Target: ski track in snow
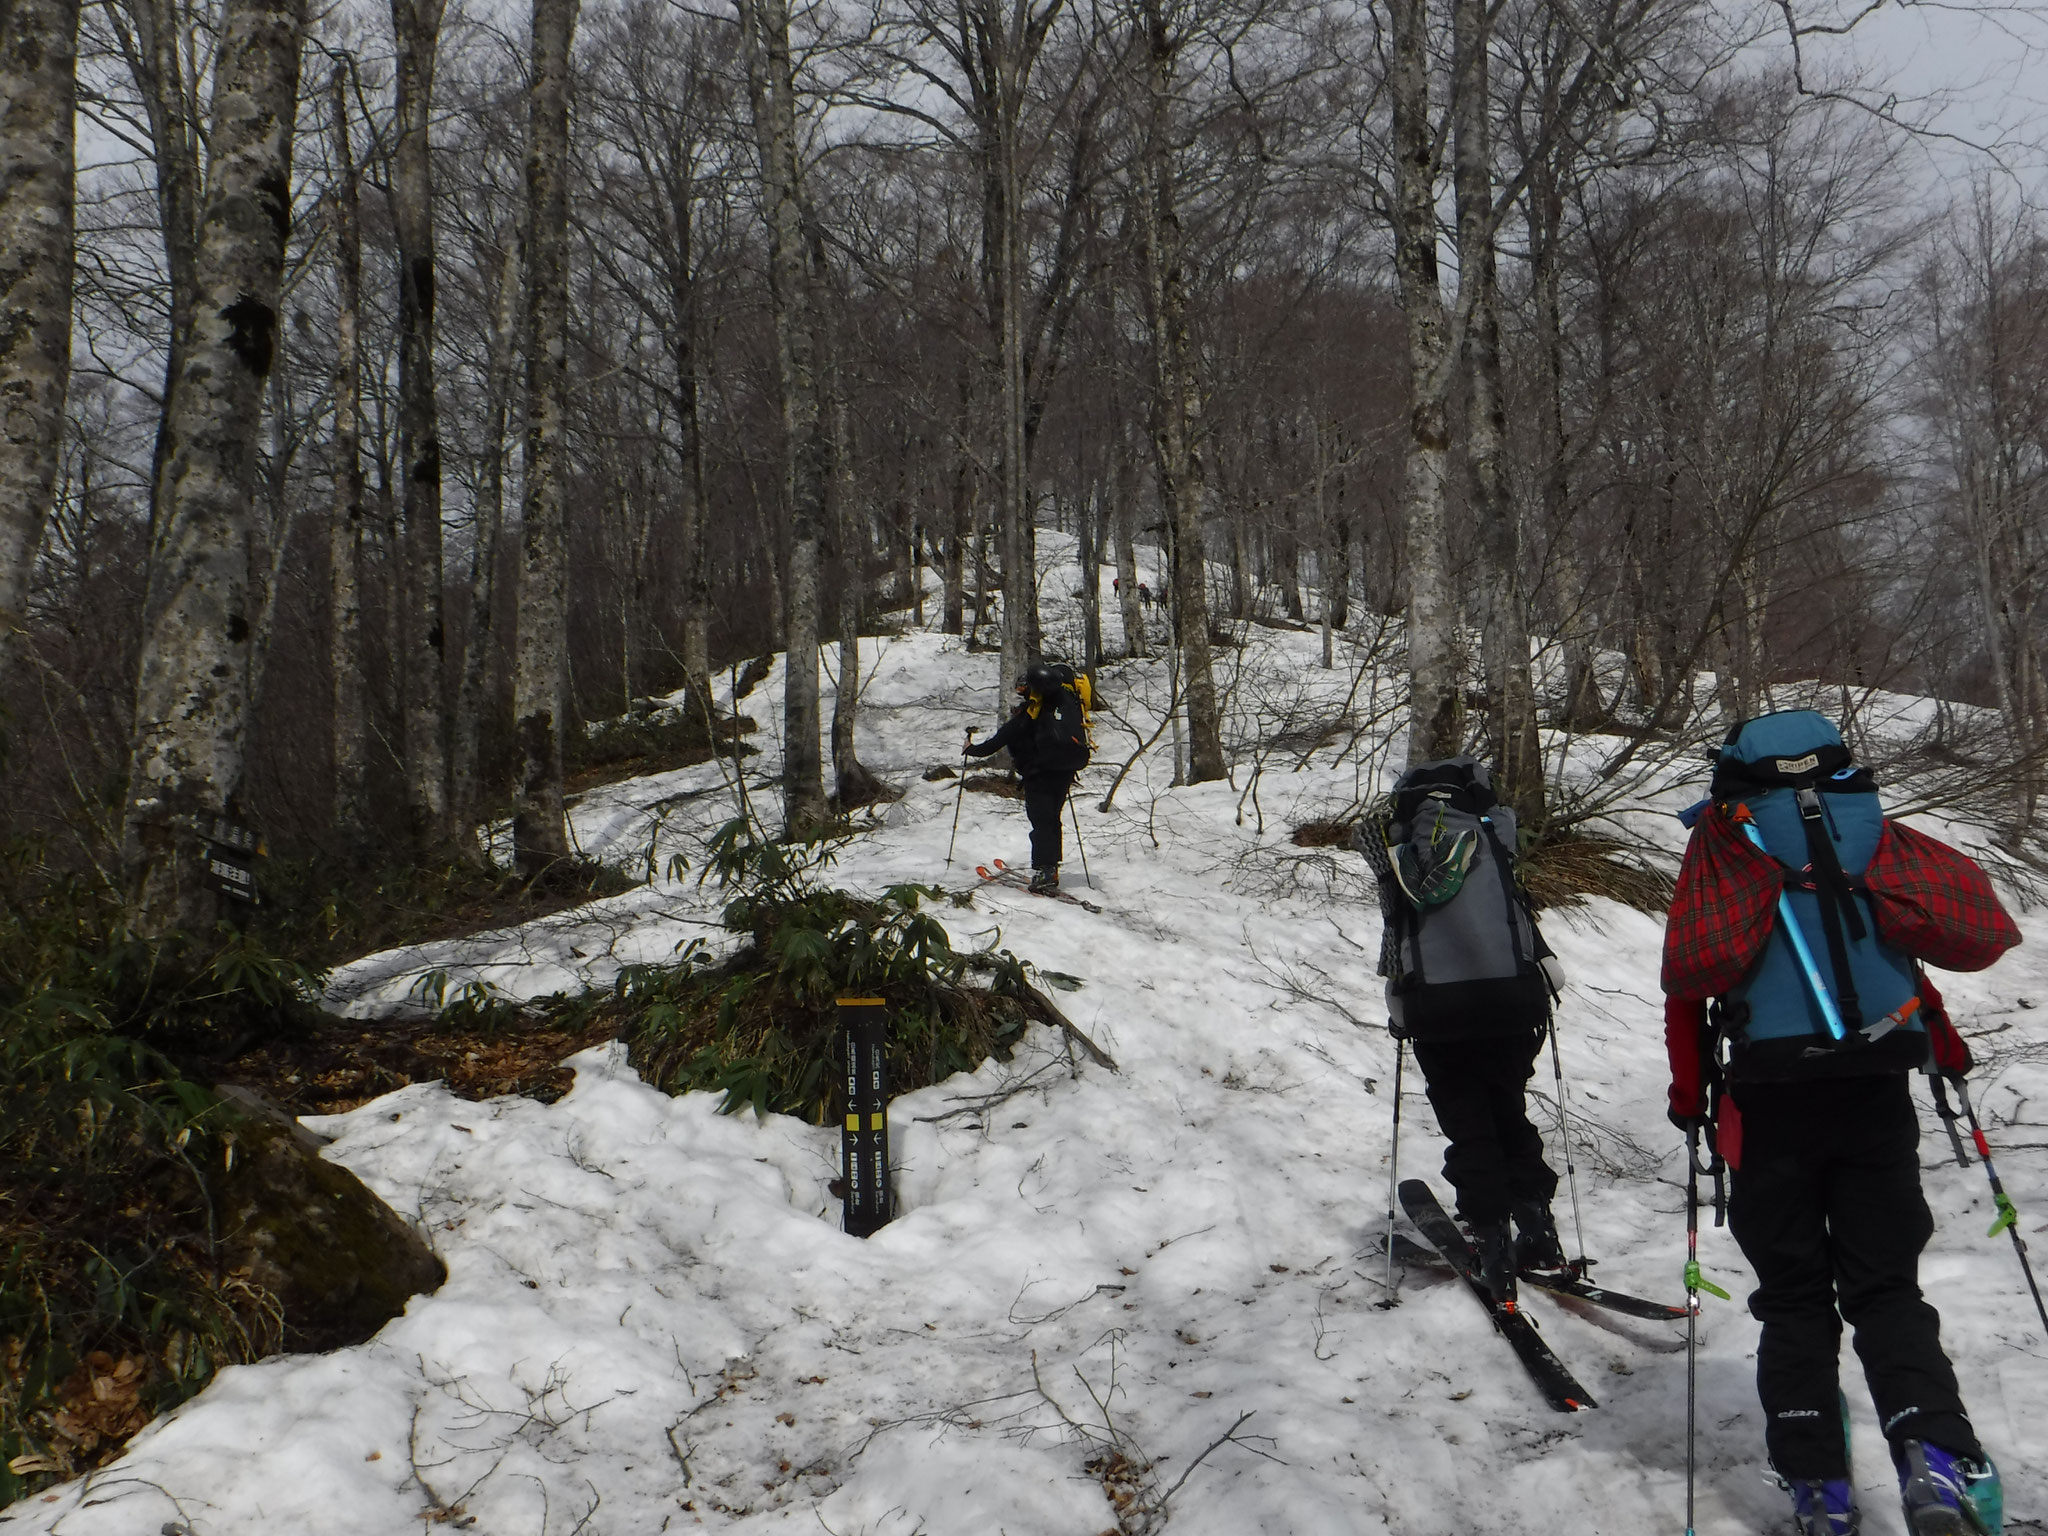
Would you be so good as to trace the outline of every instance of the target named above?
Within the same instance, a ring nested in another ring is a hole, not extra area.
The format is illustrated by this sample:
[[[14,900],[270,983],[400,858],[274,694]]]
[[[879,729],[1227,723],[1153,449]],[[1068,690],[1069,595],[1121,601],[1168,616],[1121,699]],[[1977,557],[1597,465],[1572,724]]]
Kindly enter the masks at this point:
[[[1340,810],[1380,781],[1384,743],[1331,767],[1340,739],[1293,773],[1301,748],[1268,757],[1255,810],[1242,785],[1171,789],[1170,739],[1127,778],[1108,817],[1092,809],[1137,738],[1105,715],[1081,817],[1100,916],[998,887],[936,910],[960,944],[995,942],[1085,982],[1061,1002],[1123,1070],[1074,1063],[1049,1031],[1034,1031],[1014,1059],[894,1100],[891,1117],[902,1217],[865,1243],[837,1231],[837,1132],[778,1117],[718,1116],[713,1094],[670,1098],[640,1084],[617,1046],[585,1052],[563,1100],[466,1102],[429,1083],[308,1124],[335,1139],[326,1151],[426,1230],[450,1277],[364,1346],[228,1369],[197,1399],[143,1431],[116,1465],[0,1514],[6,1534],[241,1536],[452,1529],[516,1536],[704,1530],[882,1536],[1114,1536],[1118,1515],[1088,1463],[1107,1415],[1167,1488],[1244,1413],[1238,1441],[1211,1449],[1168,1507],[1176,1536],[1547,1533],[1611,1536],[1682,1528],[1685,1406],[1683,1331],[1530,1297],[1528,1310],[1603,1408],[1575,1417],[1548,1412],[1461,1285],[1424,1269],[1406,1274],[1398,1308],[1381,1309],[1393,1047],[1378,1025],[1377,918],[1360,860],[1286,842],[1295,822]],[[1657,921],[1600,899],[1546,919],[1573,979],[1561,1016],[1589,1248],[1614,1287],[1677,1300],[1683,1252],[1683,1157],[1665,1118]],[[597,981],[718,932],[716,893],[666,875],[667,860],[733,812],[730,766],[704,765],[587,793],[573,810],[584,850],[661,876],[648,887],[510,932],[371,956],[336,973],[329,1003],[362,1018],[404,1008],[427,971],[526,997]],[[863,644],[863,760],[910,791],[844,852],[831,879],[866,889],[915,878],[965,888],[978,861],[1027,858],[1019,805],[967,795],[953,868],[943,869],[954,787],[917,777],[1004,706],[993,657],[920,633]],[[1982,1436],[2005,1472],[2011,1530],[2048,1518],[2048,1354],[1978,1168],[1955,1168],[1930,1111],[1922,1151],[1939,1228],[1922,1268]],[[1976,1093],[2029,1236],[2048,1229],[2048,1178],[2035,1107],[2048,1093],[2036,1004],[2048,998],[2048,926],[2022,915],[2031,942],[1986,975],[1942,979],[1980,1054]],[[1730,1237],[1703,1224],[1703,1263],[1739,1300],[1708,1303],[1700,1375],[1700,1536],[1787,1529],[1784,1496],[1764,1482],[1744,1265]],[[1274,724],[1334,713],[1352,686],[1345,644],[1324,673],[1316,634],[1254,630],[1251,648],[1219,658]],[[1890,1472],[1852,1354],[1844,1353],[1868,1532],[1901,1531]],[[748,789],[772,809],[780,697],[775,676],[741,705],[761,721]],[[1440,1142],[1411,1062],[1400,1167],[1440,1180]],[[1108,698],[1149,734],[1166,669],[1158,662],[1111,668]],[[1630,824],[1673,850],[1687,785],[1650,796]],[[1074,626],[1070,579],[1047,582],[1052,638]],[[966,1101],[1009,1086],[1016,1095],[979,1113]],[[1103,570],[1104,625],[1114,646],[1118,617]],[[1539,1122],[1550,1104],[1550,1068],[1538,1063]]]

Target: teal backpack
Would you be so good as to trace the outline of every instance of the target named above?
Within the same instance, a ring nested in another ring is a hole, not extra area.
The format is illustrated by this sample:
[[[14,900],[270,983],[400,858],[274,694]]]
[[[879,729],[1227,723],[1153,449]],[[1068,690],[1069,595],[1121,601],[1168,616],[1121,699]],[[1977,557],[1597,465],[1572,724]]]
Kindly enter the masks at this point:
[[[1832,722],[1813,710],[1794,710],[1760,716],[1732,728],[1717,755],[1711,794],[1726,803],[1747,837],[1788,870],[1777,923],[1758,965],[1724,998],[1724,1018],[1736,1042],[1750,1046],[1779,1041],[1778,1052],[1805,1041],[1807,1057],[1860,1046],[1896,1032],[1922,1034],[1916,964],[1880,939],[1861,878],[1877,847],[1886,822],[1874,778],[1854,761]]]

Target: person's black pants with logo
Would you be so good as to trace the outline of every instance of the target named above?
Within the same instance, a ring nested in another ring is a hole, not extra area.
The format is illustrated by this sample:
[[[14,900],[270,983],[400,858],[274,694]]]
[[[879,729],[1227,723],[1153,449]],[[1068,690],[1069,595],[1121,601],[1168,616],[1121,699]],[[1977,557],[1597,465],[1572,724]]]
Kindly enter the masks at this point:
[[[1063,820],[1067,800],[1076,777],[1074,772],[1050,772],[1031,775],[1022,781],[1023,802],[1030,827],[1031,863],[1034,869],[1056,868],[1063,860]]]
[[[1922,1439],[1961,1455],[1982,1455],[1961,1400],[1954,1371],[1940,1345],[1940,1315],[1922,1296],[1917,1279],[1918,1258],[1934,1227],[1920,1184],[1919,1125],[1906,1073],[1781,1083],[1737,1083],[1732,1091],[1741,1119],[1740,1166],[1731,1171],[1729,1225],[1759,1282],[1748,1303],[1762,1326],[1756,1371],[1771,1463],[1788,1479],[1829,1479],[1850,1475],[1837,1378],[1842,1322],[1849,1324],[1881,1425],[1891,1440]]]
[[[1529,1200],[1548,1204],[1556,1190],[1557,1176],[1544,1161],[1542,1135],[1527,1116],[1525,1090],[1544,1037],[1540,1028],[1512,1034],[1453,1039],[1415,1039],[1414,1056],[1424,1075],[1430,1102],[1448,1144],[1443,1171],[1456,1192],[1458,1214],[1470,1223],[1488,1223],[1506,1219],[1514,1202]]]

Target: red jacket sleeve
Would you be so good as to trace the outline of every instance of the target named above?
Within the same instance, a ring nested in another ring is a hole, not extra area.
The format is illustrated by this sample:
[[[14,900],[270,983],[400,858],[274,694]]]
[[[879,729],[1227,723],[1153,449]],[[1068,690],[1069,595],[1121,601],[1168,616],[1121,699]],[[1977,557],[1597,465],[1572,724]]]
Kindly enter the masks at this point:
[[[1706,1115],[1709,1109],[1704,1078],[1703,1044],[1707,1010],[1705,1000],[1673,998],[1665,1000],[1665,1034],[1671,1077],[1668,1106],[1674,1115],[1688,1119]]]
[[[1943,998],[1923,969],[1918,976],[1922,1021],[1928,1033],[1933,1066],[1946,1077],[1966,1075],[1974,1065],[1970,1051],[1947,1013]]]

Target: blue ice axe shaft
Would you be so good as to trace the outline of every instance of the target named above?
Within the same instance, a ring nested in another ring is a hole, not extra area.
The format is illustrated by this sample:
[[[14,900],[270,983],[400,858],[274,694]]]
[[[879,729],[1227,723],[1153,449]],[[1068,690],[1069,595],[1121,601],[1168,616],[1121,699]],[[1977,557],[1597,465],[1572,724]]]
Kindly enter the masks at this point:
[[[1779,898],[1779,911],[1782,925],[1811,987],[1830,1034],[1837,1042],[1846,1039],[1846,1030],[1835,1002],[1823,981],[1808,944],[1794,912],[1789,893],[1781,890]],[[1740,825],[1754,846],[1768,855],[1769,851],[1753,821],[1742,821]]]

